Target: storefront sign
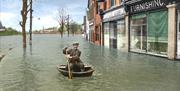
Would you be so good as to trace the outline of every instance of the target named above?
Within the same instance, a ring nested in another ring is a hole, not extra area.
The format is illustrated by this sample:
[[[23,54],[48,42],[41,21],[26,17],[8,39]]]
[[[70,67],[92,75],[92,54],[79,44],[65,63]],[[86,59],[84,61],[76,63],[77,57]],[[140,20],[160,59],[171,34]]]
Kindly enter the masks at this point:
[[[108,19],[118,17],[124,17],[125,12],[124,9],[125,8],[119,8],[121,9],[117,9],[110,12],[105,13],[103,17],[103,19]]]
[[[167,3],[168,5],[167,1],[169,0],[148,0],[150,1],[147,0],[146,2],[143,0],[142,1],[134,4],[129,5],[130,9],[130,13],[134,13],[144,11],[155,9],[157,9],[161,8],[166,7]]]

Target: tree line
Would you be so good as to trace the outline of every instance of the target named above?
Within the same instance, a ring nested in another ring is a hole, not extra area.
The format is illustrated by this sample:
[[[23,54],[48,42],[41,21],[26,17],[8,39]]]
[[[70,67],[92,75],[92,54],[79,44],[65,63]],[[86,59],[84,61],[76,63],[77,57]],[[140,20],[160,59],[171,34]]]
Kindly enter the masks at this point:
[[[62,37],[63,37],[63,33],[66,32],[67,32],[68,36],[69,36],[70,33],[74,35],[74,34],[79,33],[81,33],[82,32],[81,27],[81,25],[75,22],[74,23],[70,15],[68,14],[67,9],[63,8],[62,8],[58,10],[58,15],[57,19],[59,26],[58,31],[60,32],[61,36]]]
[[[15,35],[20,34],[22,33],[10,27],[6,28],[5,27],[5,31],[0,31],[0,36]]]

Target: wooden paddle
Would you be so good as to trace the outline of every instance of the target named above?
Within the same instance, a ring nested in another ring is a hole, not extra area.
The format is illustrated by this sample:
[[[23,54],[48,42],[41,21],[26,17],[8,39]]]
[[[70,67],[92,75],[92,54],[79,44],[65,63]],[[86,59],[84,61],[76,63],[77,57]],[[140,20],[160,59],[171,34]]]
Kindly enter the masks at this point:
[[[68,62],[68,79],[72,79],[72,76],[70,66],[69,60],[67,60]]]
[[[71,72],[69,59],[67,56],[68,60],[67,59],[68,68],[68,79],[72,79],[72,73]],[[68,54],[66,49],[66,56]]]

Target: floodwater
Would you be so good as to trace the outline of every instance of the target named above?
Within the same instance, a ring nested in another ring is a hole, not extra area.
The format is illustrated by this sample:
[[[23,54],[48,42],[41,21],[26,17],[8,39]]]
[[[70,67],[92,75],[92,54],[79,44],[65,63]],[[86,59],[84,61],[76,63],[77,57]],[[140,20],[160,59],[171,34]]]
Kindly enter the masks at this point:
[[[133,53],[127,53],[123,52],[113,49],[109,49],[102,47],[93,45],[93,44],[85,40],[80,36],[70,36],[69,39],[66,35],[62,38],[58,35],[33,35],[33,45],[31,46],[28,45],[26,49],[22,48],[22,36],[6,36],[0,37],[0,51],[7,55],[0,61],[0,91],[180,91],[180,61],[174,61],[163,58]],[[93,66],[95,71],[92,77],[76,78],[69,80],[58,72],[56,68],[57,64],[66,64],[66,59],[62,53],[62,49],[66,46],[70,46],[73,41],[76,41],[80,43],[80,49],[82,52],[81,59],[85,64]],[[8,49],[11,48],[11,50]]]

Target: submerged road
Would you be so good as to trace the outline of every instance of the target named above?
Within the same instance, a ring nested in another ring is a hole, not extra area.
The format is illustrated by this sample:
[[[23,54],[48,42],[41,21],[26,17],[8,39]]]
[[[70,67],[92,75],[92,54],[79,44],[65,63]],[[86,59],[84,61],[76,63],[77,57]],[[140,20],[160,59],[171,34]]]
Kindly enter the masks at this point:
[[[93,45],[85,40],[80,36],[75,36],[60,38],[60,35],[33,35],[33,45],[31,46],[28,45],[26,49],[22,49],[22,40],[21,36],[8,36],[0,37],[0,50],[2,51],[11,48],[13,49],[5,53],[6,56],[1,60],[0,65],[0,91],[180,91],[180,61],[172,61],[165,58],[156,57],[152,56],[133,53],[127,53],[116,50]],[[78,78],[73,78],[73,80],[69,80],[58,72],[55,65],[62,64],[66,64],[66,60],[62,52],[62,48],[70,45],[75,41],[80,43],[80,49],[82,52],[81,59],[85,64],[93,66],[95,71],[92,77]]]

